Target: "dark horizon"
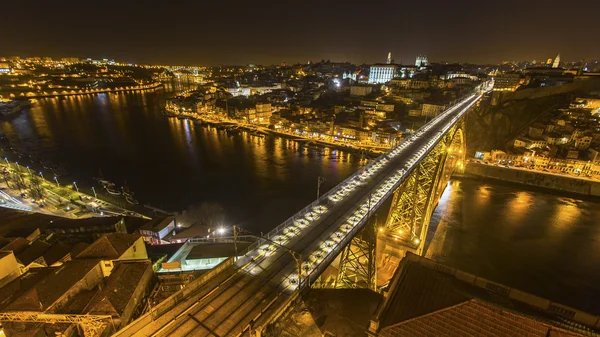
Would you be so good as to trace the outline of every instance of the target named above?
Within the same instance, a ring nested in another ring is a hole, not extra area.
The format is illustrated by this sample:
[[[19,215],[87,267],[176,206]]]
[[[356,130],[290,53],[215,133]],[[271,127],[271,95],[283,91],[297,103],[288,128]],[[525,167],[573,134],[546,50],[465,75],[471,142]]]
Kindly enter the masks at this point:
[[[600,45],[591,42],[600,40],[600,34],[593,20],[583,20],[573,13],[591,13],[600,11],[600,3],[595,0],[575,0],[570,2],[569,12],[544,1],[533,0],[526,3],[514,0],[507,0],[493,4],[467,0],[430,4],[426,7],[419,3],[400,4],[389,0],[359,5],[309,0],[295,5],[270,0],[236,4],[194,3],[178,6],[166,4],[141,5],[121,2],[111,4],[93,5],[67,0],[61,3],[12,2],[5,5],[5,27],[13,27],[3,38],[2,56],[90,57],[96,59],[108,58],[124,62],[147,64],[214,66],[221,65],[300,63],[324,60],[359,64],[383,62],[390,51],[397,63],[412,64],[417,55],[424,54],[433,62],[495,64],[505,61],[546,60],[560,54],[563,61],[576,61],[600,58]]]

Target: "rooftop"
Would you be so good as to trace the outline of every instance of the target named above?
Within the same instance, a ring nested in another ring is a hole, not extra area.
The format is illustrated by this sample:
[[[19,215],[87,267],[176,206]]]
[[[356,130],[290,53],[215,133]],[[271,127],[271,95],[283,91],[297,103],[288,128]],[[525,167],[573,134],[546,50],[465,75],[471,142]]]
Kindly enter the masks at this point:
[[[139,229],[144,230],[158,232],[165,228],[175,219],[173,215],[168,217],[157,217],[153,219],[139,228]]]
[[[15,255],[17,259],[21,263],[26,266],[41,257],[44,253],[50,249],[50,245],[48,243],[38,240],[36,240],[29,245],[26,249],[19,253]]]
[[[392,281],[396,285],[391,291],[378,316],[380,332],[380,336],[390,337],[396,336],[473,335],[482,336],[500,335],[513,336],[581,336],[585,335],[596,336],[599,317],[514,289],[489,281],[483,278],[460,271],[410,253],[409,252],[400,264]]]
[[[2,248],[2,251],[12,251],[16,254],[17,254],[23,251],[28,247],[30,242],[27,239],[20,237],[14,239],[9,243]]]
[[[140,235],[133,234],[111,233],[103,235],[80,253],[76,258],[94,258],[117,259],[123,255],[140,237]]]
[[[66,263],[59,267],[33,268],[23,275],[10,283],[0,290],[0,299],[4,294],[7,299],[0,305],[4,310],[13,311],[44,311],[49,308],[69,290],[76,284],[82,281],[87,274],[99,264],[99,260],[74,260]],[[9,293],[4,293],[6,287]]]
[[[90,314],[95,314],[121,316],[137,287],[141,282],[143,276],[151,267],[150,261],[146,260],[132,262],[121,262],[117,264],[104,286],[92,299],[85,309],[85,313]]]

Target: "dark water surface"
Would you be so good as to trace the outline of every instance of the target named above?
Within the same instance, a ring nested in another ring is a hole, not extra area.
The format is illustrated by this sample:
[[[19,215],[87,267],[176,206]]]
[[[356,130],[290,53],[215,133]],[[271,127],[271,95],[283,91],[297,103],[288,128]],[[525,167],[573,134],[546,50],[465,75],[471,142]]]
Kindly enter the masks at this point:
[[[581,200],[540,191],[524,189],[516,185],[470,179],[456,179],[451,181],[433,215],[429,235],[432,239],[426,255],[449,265],[507,285],[521,289],[584,310],[600,314],[600,202],[593,200]]]

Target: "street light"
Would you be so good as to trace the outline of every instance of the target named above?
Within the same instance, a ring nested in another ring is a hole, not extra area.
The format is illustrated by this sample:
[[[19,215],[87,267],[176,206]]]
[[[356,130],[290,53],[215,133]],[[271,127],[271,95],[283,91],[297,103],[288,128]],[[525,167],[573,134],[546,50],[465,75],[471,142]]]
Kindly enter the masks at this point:
[[[320,195],[320,188],[322,184],[325,180],[325,177],[321,176],[318,176],[317,187],[317,199],[319,199]]]
[[[26,166],[27,169],[30,176],[31,176],[31,171],[29,167],[30,166]]]
[[[59,183],[57,179],[57,176],[54,176],[54,179],[57,185],[57,187],[60,187]]]
[[[42,179],[46,180],[45,179],[41,171],[40,170],[39,174],[42,178]]]
[[[75,187],[77,192],[79,192],[78,187],[76,183],[77,182],[73,182],[73,186]]]
[[[94,193],[95,198],[97,198],[97,195],[94,187],[92,185],[92,190]]]
[[[4,159],[6,162],[8,167],[10,168],[10,164],[6,156]]]

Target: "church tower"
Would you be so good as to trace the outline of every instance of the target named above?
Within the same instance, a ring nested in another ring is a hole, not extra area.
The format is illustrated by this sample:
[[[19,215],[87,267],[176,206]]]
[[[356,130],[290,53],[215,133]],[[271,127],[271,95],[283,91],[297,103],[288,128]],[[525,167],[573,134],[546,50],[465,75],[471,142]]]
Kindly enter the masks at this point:
[[[552,68],[558,68],[560,63],[560,54],[558,54],[554,61],[553,66],[552,64]]]

